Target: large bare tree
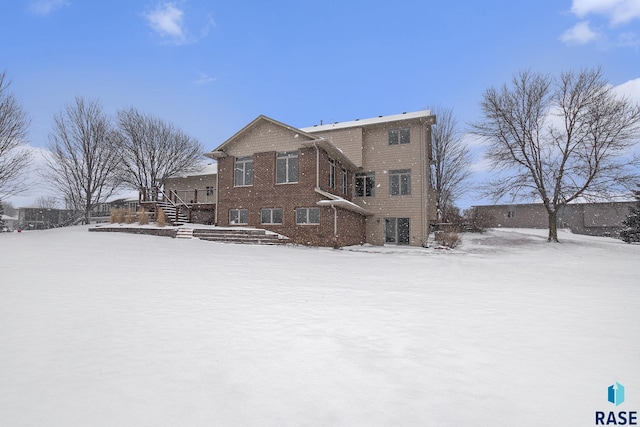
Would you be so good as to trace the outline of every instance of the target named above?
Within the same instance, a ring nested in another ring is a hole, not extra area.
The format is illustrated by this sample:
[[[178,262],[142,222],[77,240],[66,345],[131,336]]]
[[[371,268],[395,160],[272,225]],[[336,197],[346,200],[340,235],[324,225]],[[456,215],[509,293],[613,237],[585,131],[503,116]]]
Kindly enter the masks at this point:
[[[32,157],[31,152],[27,150],[24,144],[29,124],[29,120],[25,111],[13,94],[9,91],[10,83],[6,78],[6,72],[1,72],[0,77],[0,200],[6,197],[20,193],[26,189],[24,182],[20,178],[30,164]]]
[[[513,200],[518,197],[542,201],[548,214],[549,241],[557,242],[557,212],[560,207],[575,200],[607,200],[629,192],[636,180],[634,166],[639,165],[639,158],[631,157],[630,148],[639,140],[640,124],[640,107],[615,93],[613,88],[603,77],[600,69],[562,72],[558,79],[529,71],[516,73],[510,84],[499,89],[491,88],[484,92],[481,103],[483,118],[473,125],[473,132],[488,142],[486,157],[500,173],[496,179],[488,183],[486,194],[497,200],[508,196]]]
[[[156,187],[160,188],[168,177],[180,172],[186,172],[196,169],[201,163],[203,148],[197,140],[189,136],[174,125],[152,116],[140,113],[136,109],[132,108],[128,110],[122,110],[117,113],[118,126],[120,135],[119,142],[121,157],[121,178],[123,182],[132,188],[142,190]]]
[[[462,139],[462,135],[452,109],[433,107],[432,112],[437,116],[437,122],[432,128],[432,153],[431,182],[437,193],[437,206],[443,221],[451,220],[456,212],[454,208],[455,203],[468,189],[468,180],[471,173],[471,158],[469,149]]]
[[[117,135],[108,116],[104,114],[101,105],[96,101],[87,101],[77,96],[74,103],[66,106],[64,110],[54,116],[54,127],[49,136],[49,148],[51,156],[47,161],[46,175],[51,184],[74,209],[83,213],[85,224],[90,222],[92,208],[98,204],[106,201],[118,187],[116,174],[119,158],[118,148],[116,143]]]

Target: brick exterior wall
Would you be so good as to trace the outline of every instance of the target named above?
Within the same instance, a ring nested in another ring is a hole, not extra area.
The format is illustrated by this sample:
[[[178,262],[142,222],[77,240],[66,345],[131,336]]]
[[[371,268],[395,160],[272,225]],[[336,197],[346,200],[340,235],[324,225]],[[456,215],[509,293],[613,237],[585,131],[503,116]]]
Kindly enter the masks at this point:
[[[234,187],[234,172],[235,156],[230,156],[219,159],[218,163],[219,173],[218,226],[232,226],[229,221],[229,210],[234,209],[248,209],[248,224],[238,225],[262,228],[287,236],[295,243],[323,246],[340,246],[364,243],[364,216],[337,207],[338,236],[334,236],[334,222],[336,215],[332,207],[320,207],[320,225],[297,225],[295,215],[296,208],[318,208],[316,202],[326,199],[315,191],[317,178],[316,171],[317,154],[315,148],[299,148],[298,153],[298,182],[289,184],[276,184],[276,151],[256,153],[253,156],[253,186]],[[320,188],[324,190],[341,196],[341,164],[337,161],[336,189],[329,189],[329,158],[326,152],[320,149]],[[262,208],[281,208],[283,212],[283,221],[281,225],[261,224],[261,212]]]
[[[218,160],[218,200],[216,223],[221,226],[229,226],[229,213],[231,209],[248,209],[248,220],[246,226],[264,228],[284,235],[298,243],[328,246],[364,243],[385,244],[385,220],[392,218],[408,218],[408,244],[418,246],[426,244],[430,220],[435,220],[436,212],[429,171],[431,128],[436,119],[426,111],[386,118],[358,121],[352,123],[297,129],[262,116],[253,121],[213,152],[212,157]],[[317,186],[319,190],[340,196],[370,213],[366,215],[342,208],[320,207],[320,225],[297,225],[295,219],[296,208],[317,208],[317,202],[327,198],[315,191]],[[298,151],[299,172],[298,183],[276,184],[276,152]],[[253,185],[244,187],[234,187],[234,167],[235,157],[253,156]],[[411,194],[391,195],[389,180],[390,170],[410,170]],[[375,197],[354,197],[356,171],[361,172],[375,172]],[[264,208],[282,208],[284,222],[280,225],[261,224],[260,211]],[[410,143],[389,145],[389,129],[410,129]],[[340,158],[346,157],[347,167],[336,160],[336,176],[334,188],[329,187],[329,155],[325,150]],[[347,193],[343,194],[343,168],[347,169]],[[310,145],[319,140],[324,149]],[[335,237],[334,228],[336,218],[338,231]],[[327,147],[326,141],[334,145]]]

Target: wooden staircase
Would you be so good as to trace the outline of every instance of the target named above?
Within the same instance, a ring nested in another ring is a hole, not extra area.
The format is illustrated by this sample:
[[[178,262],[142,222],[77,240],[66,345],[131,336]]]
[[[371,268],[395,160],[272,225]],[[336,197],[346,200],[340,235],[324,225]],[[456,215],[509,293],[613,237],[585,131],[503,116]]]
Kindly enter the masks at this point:
[[[288,243],[288,238],[265,230],[257,229],[235,228],[216,228],[204,229],[193,228],[193,238],[198,238],[202,240],[226,243],[239,243],[250,244],[273,245]]]
[[[172,225],[177,226],[185,224],[190,222],[189,217],[180,210],[178,206],[169,201],[156,201],[156,209],[161,209],[164,211],[167,221],[171,222]]]

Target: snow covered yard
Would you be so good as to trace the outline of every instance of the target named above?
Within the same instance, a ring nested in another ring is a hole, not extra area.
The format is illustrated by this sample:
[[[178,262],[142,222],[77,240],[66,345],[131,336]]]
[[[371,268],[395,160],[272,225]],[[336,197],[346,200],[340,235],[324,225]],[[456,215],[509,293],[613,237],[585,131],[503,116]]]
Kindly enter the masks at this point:
[[[457,251],[365,247],[340,250],[237,245],[115,233],[88,233],[86,227],[0,235],[0,424],[4,426],[302,426],[512,426],[594,426],[594,411],[640,410],[640,247],[611,239],[561,234],[562,244],[546,244],[544,231],[502,230],[464,236],[464,243]],[[607,401],[607,387],[617,381],[627,387],[625,406],[616,407]]]

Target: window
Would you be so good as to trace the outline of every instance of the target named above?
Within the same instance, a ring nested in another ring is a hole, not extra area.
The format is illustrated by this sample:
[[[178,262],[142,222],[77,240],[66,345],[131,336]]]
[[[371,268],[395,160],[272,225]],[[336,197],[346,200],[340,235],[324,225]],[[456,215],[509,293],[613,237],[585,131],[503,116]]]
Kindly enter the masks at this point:
[[[329,161],[329,180],[328,184],[331,189],[335,188],[336,186],[336,164],[335,160],[331,159]]]
[[[286,152],[277,153],[276,162],[276,183],[280,184],[287,183],[298,183],[298,151]]]
[[[385,243],[389,243],[402,245],[410,243],[410,218],[385,218]]]
[[[371,197],[375,195],[375,172],[366,172],[362,173],[357,173],[355,179],[355,197]]]
[[[405,170],[393,170],[389,171],[389,195],[411,195],[411,170],[407,169]]]
[[[515,210],[509,210],[507,213],[507,217],[510,218],[516,217],[515,216]]]
[[[252,156],[247,156],[245,157],[238,157],[235,159],[234,176],[234,186],[249,186],[253,185],[253,160]]]
[[[206,189],[206,196],[213,196],[214,194],[214,187],[210,186],[207,186]]]
[[[320,208],[296,208],[296,224],[301,224],[303,225],[308,224],[320,224]]]
[[[229,223],[232,224],[248,224],[248,210],[246,209],[231,209],[229,212]]]
[[[342,169],[342,174],[341,172],[342,178],[342,193],[346,195],[348,192],[348,176],[347,171],[346,169]]]
[[[261,224],[282,224],[282,209],[278,208],[267,208],[265,209],[261,209]]]
[[[403,128],[401,129],[391,129],[388,134],[389,138],[389,145],[408,144],[410,143],[410,128]]]

